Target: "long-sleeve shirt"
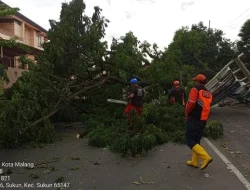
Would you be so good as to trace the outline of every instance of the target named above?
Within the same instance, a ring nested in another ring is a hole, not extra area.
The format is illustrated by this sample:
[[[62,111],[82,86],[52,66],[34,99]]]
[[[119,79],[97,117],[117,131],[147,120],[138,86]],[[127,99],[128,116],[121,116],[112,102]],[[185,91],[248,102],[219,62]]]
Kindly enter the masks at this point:
[[[189,94],[188,101],[187,101],[185,113],[186,117],[187,117],[190,112],[194,109],[198,96],[198,91],[195,87],[191,89]]]

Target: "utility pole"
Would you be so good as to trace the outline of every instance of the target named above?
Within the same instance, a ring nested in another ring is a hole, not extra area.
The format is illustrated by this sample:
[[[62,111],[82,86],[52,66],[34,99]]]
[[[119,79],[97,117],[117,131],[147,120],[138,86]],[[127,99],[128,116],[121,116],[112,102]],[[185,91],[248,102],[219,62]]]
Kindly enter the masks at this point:
[[[209,21],[209,30],[210,28],[210,19]]]

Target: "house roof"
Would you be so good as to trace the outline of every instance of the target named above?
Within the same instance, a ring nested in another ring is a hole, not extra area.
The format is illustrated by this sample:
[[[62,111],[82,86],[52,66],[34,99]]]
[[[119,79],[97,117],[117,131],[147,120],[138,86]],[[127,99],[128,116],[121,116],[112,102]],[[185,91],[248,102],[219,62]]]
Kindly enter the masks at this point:
[[[18,12],[17,12],[15,16],[21,19],[35,27],[45,33],[49,32],[48,31],[33,21],[28,18],[22,14]],[[4,2],[0,0],[0,4],[3,4],[9,7],[11,7],[5,3]]]

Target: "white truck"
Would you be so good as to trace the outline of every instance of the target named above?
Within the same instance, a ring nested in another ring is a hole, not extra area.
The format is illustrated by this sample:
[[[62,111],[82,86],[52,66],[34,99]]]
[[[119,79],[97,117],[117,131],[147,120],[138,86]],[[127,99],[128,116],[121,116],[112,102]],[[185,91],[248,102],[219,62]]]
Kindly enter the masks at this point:
[[[250,102],[250,73],[243,62],[239,59],[245,55],[243,53],[239,55],[239,56],[232,60],[226,65],[206,84],[206,88],[212,93],[214,98],[212,104],[213,105],[217,104],[218,103],[228,97],[230,97],[236,99],[241,102]],[[240,72],[241,72],[245,75],[244,76],[241,80],[235,75]],[[232,69],[235,62],[238,69],[234,70]]]

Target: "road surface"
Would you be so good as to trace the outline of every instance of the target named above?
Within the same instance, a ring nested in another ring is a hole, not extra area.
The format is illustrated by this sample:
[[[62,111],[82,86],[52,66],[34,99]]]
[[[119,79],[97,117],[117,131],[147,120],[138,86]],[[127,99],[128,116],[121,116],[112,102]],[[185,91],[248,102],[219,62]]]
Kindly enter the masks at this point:
[[[22,189],[55,189],[55,181],[64,178],[63,182],[66,187],[69,183],[69,187],[63,189],[83,190],[87,189],[114,190],[175,190],[243,190],[247,189],[223,160],[203,141],[202,143],[211,155],[213,156],[214,162],[204,171],[186,166],[185,161],[191,157],[191,151],[184,145],[173,144],[171,143],[157,146],[156,149],[141,157],[131,158],[122,158],[106,149],[99,149],[88,146],[85,139],[76,139],[75,134],[65,142],[57,143],[41,149],[19,149],[11,151],[0,150],[0,162],[16,163],[15,162],[35,163],[35,169],[29,169],[18,167],[11,168],[13,174],[9,174],[8,178],[2,178],[1,183],[6,185],[6,179],[10,183],[20,184],[24,186],[29,184],[35,187],[26,187]],[[250,178],[249,172],[250,164],[250,157],[249,108],[241,106],[225,108],[213,108],[212,112],[211,119],[217,119],[224,123],[225,137],[219,141],[211,141],[218,149],[243,175],[249,182]],[[47,185],[47,188],[38,188],[39,184]],[[22,188],[8,188],[17,190]]]

